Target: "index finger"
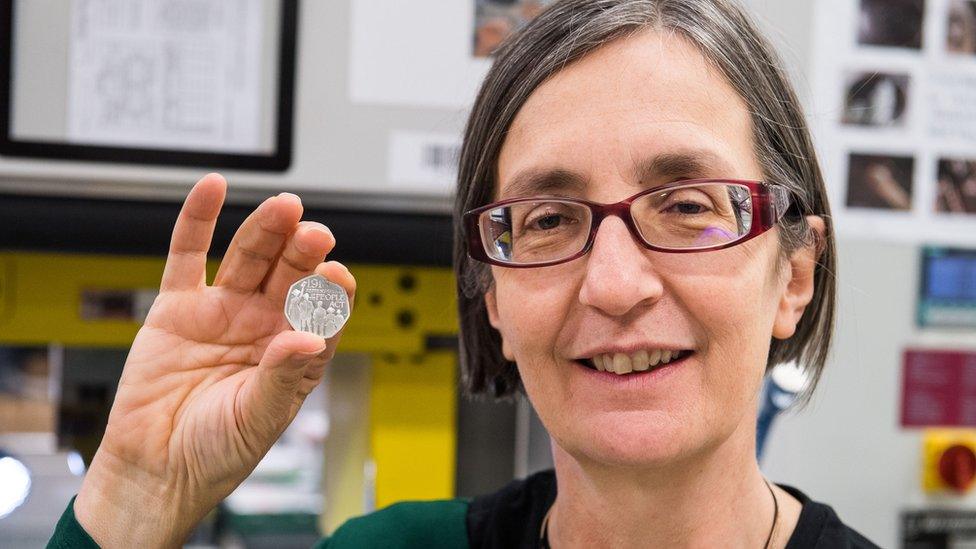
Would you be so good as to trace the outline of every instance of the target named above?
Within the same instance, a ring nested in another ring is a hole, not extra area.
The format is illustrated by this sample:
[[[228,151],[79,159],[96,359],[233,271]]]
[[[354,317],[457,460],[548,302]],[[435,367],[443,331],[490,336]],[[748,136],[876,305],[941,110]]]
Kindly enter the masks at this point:
[[[206,280],[206,256],[210,246],[216,222],[226,194],[226,181],[220,174],[212,173],[205,176],[196,183],[185,200],[173,230],[169,251],[161,283],[161,291],[191,289],[204,285]]]

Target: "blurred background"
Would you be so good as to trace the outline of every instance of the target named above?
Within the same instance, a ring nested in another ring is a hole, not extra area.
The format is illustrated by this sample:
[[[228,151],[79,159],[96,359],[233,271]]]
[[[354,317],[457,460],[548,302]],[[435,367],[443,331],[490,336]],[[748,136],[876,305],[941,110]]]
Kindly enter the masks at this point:
[[[495,403],[468,400],[459,396],[449,210],[461,133],[471,101],[499,43],[550,3],[542,0],[29,0],[0,1],[0,547],[43,547],[68,500],[75,494],[101,438],[128,347],[155,296],[172,225],[188,187],[207,171],[220,171],[230,180],[230,196],[217,228],[212,258],[219,258],[239,223],[262,198],[284,191],[300,193],[310,218],[326,223],[339,238],[333,257],[349,265],[359,280],[359,300],[327,378],[253,475],[199,526],[188,547],[306,547],[348,518],[401,500],[472,496],[552,465],[547,434],[527,402]],[[766,475],[834,506],[842,519],[884,547],[974,547],[976,533],[976,256],[976,1],[964,0],[747,0],[747,4],[779,50],[809,115],[828,182],[839,240],[839,305],[835,345],[817,395],[801,411],[789,408],[805,377],[786,365],[770,375],[759,411],[761,462]]]

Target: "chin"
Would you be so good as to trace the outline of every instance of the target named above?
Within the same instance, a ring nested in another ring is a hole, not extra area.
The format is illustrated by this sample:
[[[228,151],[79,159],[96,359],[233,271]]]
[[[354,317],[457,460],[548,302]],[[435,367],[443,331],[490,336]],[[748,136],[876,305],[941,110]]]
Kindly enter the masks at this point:
[[[648,469],[672,466],[699,453],[714,443],[711,437],[701,431],[696,423],[679,421],[665,412],[638,412],[605,414],[609,417],[593,417],[575,422],[571,431],[560,437],[555,437],[559,446],[578,461],[613,467]]]

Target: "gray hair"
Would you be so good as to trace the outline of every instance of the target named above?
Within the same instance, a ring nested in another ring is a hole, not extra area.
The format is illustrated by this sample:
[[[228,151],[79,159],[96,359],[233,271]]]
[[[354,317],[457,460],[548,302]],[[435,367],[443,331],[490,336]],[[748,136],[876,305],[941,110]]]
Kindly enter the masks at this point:
[[[492,285],[490,267],[468,258],[461,218],[464,212],[489,203],[494,195],[498,157],[512,121],[532,92],[552,75],[607,43],[649,29],[680,35],[695,45],[705,58],[719,70],[744,101],[751,114],[754,147],[766,181],[790,188],[794,205],[779,226],[781,249],[784,258],[799,247],[816,245],[821,252],[815,271],[814,295],[791,339],[772,340],[766,368],[792,361],[804,368],[813,378],[800,401],[806,402],[816,385],[826,361],[833,328],[836,254],[826,189],[812,140],[799,102],[775,52],[742,7],[733,0],[561,0],[552,5],[500,47],[494,63],[480,89],[466,126],[460,157],[454,221],[455,227],[454,263],[458,295],[462,383],[470,395],[485,394],[498,398],[509,396],[522,387],[517,368],[502,355],[500,334],[489,324],[483,295]],[[804,215],[821,215],[826,225],[824,240],[816,241]]]

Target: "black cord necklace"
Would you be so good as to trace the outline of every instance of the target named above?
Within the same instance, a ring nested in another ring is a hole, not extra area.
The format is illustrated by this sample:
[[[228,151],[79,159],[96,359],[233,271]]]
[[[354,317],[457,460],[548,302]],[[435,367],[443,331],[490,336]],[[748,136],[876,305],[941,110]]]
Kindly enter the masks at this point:
[[[765,543],[764,545],[764,549],[768,549],[774,534],[778,519],[778,501],[772,488],[769,482],[764,479],[771,496],[774,502],[774,515],[771,527]]]
[[[772,540],[778,520],[778,500],[769,482],[764,480],[774,502],[774,514],[772,524],[766,540],[762,549],[768,549]],[[551,549],[548,540],[548,523],[553,506],[551,504],[543,519],[540,531],[540,547],[543,549]]]

